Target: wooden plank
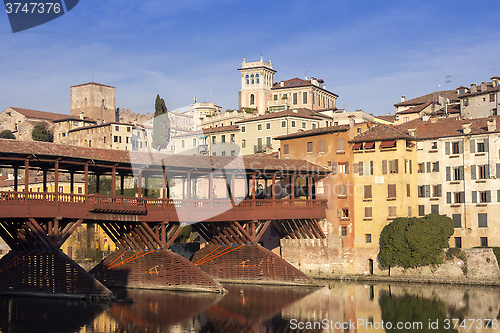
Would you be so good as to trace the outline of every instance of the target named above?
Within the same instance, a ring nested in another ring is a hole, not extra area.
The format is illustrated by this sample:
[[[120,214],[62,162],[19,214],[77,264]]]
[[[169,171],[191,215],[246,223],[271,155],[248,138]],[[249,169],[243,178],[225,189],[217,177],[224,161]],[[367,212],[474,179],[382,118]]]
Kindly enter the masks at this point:
[[[234,221],[233,223],[244,236],[252,243],[255,243],[254,238],[252,238],[246,230],[242,227],[238,221]]]
[[[269,226],[271,222],[271,220],[266,221],[268,222],[263,223],[263,226],[258,234],[257,233],[256,242],[258,242],[259,241],[265,232],[266,230]]]

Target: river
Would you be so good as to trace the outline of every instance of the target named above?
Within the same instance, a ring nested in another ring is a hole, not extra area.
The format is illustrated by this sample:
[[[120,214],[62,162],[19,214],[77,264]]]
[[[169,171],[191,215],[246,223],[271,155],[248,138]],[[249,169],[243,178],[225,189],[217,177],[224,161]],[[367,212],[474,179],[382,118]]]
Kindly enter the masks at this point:
[[[500,332],[498,321],[500,306],[500,288],[490,287],[388,283],[352,283],[331,281],[323,283],[322,288],[284,287],[240,285],[224,285],[229,292],[225,295],[118,289],[113,290],[119,301],[112,304],[99,304],[70,300],[40,299],[21,297],[0,297],[0,333],[63,332],[97,333],[202,332],[253,332],[257,333],[286,332]]]

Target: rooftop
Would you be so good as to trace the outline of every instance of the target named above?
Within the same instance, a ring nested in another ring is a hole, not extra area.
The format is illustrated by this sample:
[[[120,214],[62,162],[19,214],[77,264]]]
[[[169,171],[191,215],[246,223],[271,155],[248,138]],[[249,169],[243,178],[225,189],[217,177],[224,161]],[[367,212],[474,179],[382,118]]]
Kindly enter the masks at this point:
[[[303,131],[299,131],[295,133],[284,135],[279,136],[273,139],[280,140],[284,140],[302,137],[305,137],[326,134],[340,132],[344,132],[349,130],[349,125],[340,125],[338,126],[332,126],[319,128]]]
[[[458,101],[458,97],[456,89],[452,90],[438,91],[431,93],[418,97],[394,104],[395,107],[404,106],[414,106],[429,102],[437,102],[440,95],[444,97],[445,100],[448,99],[452,102],[454,101]]]
[[[255,117],[250,118],[237,121],[236,123],[240,123],[270,119],[285,117],[294,117],[310,119],[315,119],[319,120],[326,119],[330,120],[333,119],[329,116],[324,115],[315,111],[310,110],[305,108],[300,108],[296,109],[290,109],[282,111],[271,113],[266,114]]]
[[[367,142],[376,141],[395,140],[402,139],[411,140],[415,140],[415,138],[411,136],[401,129],[394,126],[380,123],[376,123],[376,124],[364,132],[356,136],[351,142]]]

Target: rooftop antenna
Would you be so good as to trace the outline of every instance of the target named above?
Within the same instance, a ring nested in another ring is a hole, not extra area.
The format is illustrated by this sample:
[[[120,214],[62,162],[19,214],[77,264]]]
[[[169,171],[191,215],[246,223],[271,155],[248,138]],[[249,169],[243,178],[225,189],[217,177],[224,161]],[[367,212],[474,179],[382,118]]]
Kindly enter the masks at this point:
[[[450,80],[449,78],[453,75],[447,75],[446,78],[446,90],[449,90],[447,88],[447,84],[450,82],[452,82],[451,78]]]
[[[305,75],[305,80],[308,80],[307,75],[308,71],[305,71],[304,77]]]

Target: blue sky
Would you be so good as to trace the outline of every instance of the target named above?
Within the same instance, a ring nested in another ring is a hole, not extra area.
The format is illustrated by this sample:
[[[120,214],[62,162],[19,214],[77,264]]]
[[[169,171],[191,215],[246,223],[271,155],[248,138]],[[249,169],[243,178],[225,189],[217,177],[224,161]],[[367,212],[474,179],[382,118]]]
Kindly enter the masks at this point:
[[[12,106],[64,113],[69,113],[69,86],[94,81],[116,87],[116,106],[142,113],[154,112],[154,99],[159,93],[171,110],[191,104],[195,95],[199,101],[211,101],[225,108],[238,108],[238,93],[240,86],[239,68],[244,57],[249,61],[261,59],[272,60],[276,81],[307,75],[324,79],[328,89],[339,95],[336,106],[352,111],[359,109],[377,115],[394,113],[393,104],[399,102],[402,94],[410,98],[446,88],[446,76],[451,75],[449,89],[487,80],[494,75],[500,75],[500,30],[496,22],[500,16],[500,3],[496,1],[330,1],[303,1],[163,0],[134,1],[114,0],[81,0],[72,11],[53,21],[26,31],[12,34],[6,13],[0,13],[0,110]]]

